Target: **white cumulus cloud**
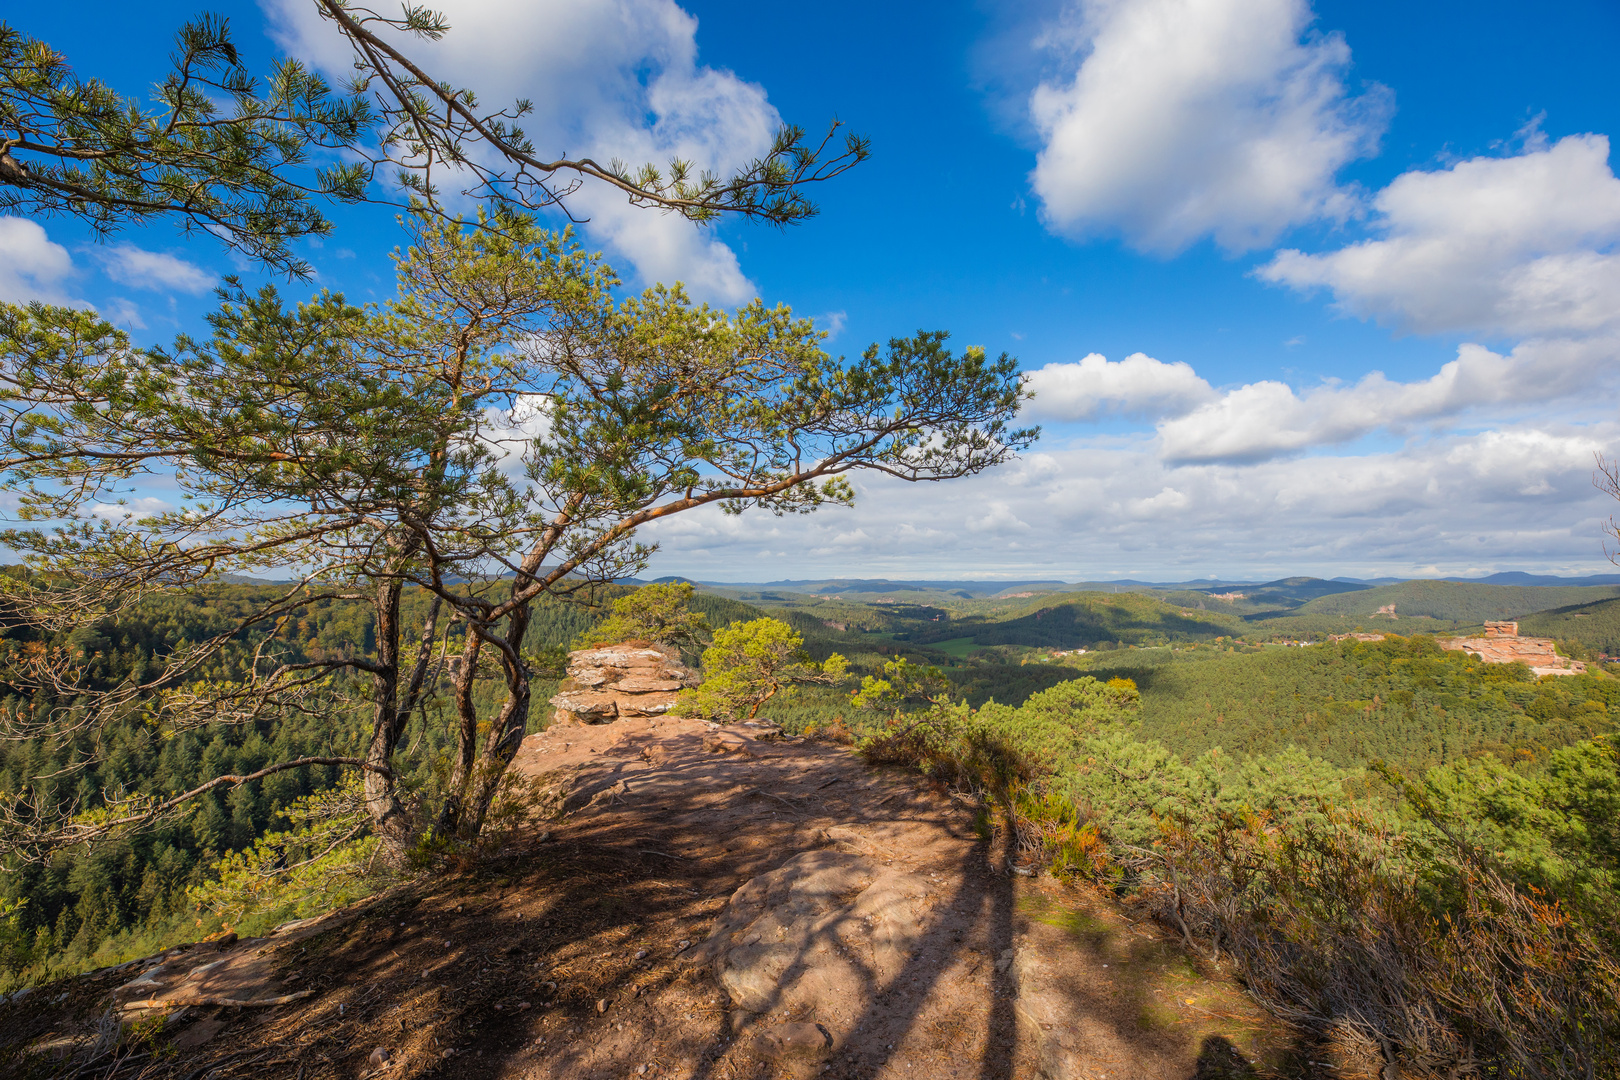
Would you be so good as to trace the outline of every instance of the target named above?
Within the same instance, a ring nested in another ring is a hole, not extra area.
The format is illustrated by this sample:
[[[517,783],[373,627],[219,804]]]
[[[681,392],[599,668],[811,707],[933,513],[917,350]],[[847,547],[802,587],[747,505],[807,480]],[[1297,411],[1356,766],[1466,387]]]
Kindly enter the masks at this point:
[[[172,255],[150,251],[126,243],[94,250],[107,276],[114,281],[136,288],[154,291],[168,290],[199,294],[213,287],[216,280],[214,275],[192,263]]]
[[[101,502],[94,505],[90,512],[92,516],[112,521],[133,520],[170,513],[177,509],[173,504],[161,498],[150,496],[144,496],[127,499],[116,503]]]
[[[64,247],[49,240],[44,228],[31,220],[15,217],[0,217],[0,301],[69,303],[62,285],[74,272],[71,256]]]
[[[1322,218],[1341,219],[1355,211],[1356,199],[1335,181],[1341,167],[1374,151],[1392,108],[1391,93],[1376,85],[1354,96],[1345,87],[1351,52],[1341,35],[1308,33],[1313,16],[1306,0],[1079,0],[1041,43],[1069,54],[1063,76],[1039,84],[1030,100],[1031,115],[1043,143],[1032,179],[1046,222],[1069,236],[1118,232],[1139,249],[1172,254],[1206,235],[1234,253],[1265,245],[1290,225]]]
[[[1028,387],[1037,395],[1025,408],[1025,414],[1035,419],[1062,420],[1092,420],[1111,414],[1147,419],[1182,415],[1215,397],[1215,391],[1185,362],[1165,363],[1139,352],[1115,363],[1098,354],[1091,353],[1077,363],[1052,363],[1029,373]]]
[[[1601,134],[1573,136],[1508,157],[1469,159],[1442,170],[1406,172],[1379,192],[1373,203],[1381,236],[1321,255],[1284,249],[1258,272],[1263,279],[1301,289],[1328,288],[1342,310],[1424,333],[1454,331],[1519,335],[1583,334],[1620,327],[1620,182],[1609,167],[1609,140]]]
[[[765,153],[781,120],[762,87],[697,61],[697,20],[671,0],[611,0],[592,4],[557,0],[454,0],[433,6],[443,12],[452,29],[440,42],[403,41],[409,54],[437,77],[475,90],[483,106],[494,109],[521,98],[533,101],[534,112],[520,122],[541,155],[589,156],[603,163],[615,158],[635,166],[649,162],[664,167],[674,157],[723,175]],[[587,184],[569,198],[573,214],[589,218],[588,234],[631,262],[644,280],[683,281],[700,298],[736,304],[756,294],[727,244],[678,216],[629,206],[623,195],[602,185]],[[337,36],[305,0],[266,0],[278,41],[292,53],[310,58],[332,75],[348,76],[351,63]]]

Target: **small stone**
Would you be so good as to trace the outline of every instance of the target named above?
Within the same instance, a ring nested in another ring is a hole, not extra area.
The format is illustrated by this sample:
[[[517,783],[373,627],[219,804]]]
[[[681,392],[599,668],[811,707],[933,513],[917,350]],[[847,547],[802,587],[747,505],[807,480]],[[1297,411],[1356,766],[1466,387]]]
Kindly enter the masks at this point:
[[[604,1014],[608,1008],[608,1000],[604,998],[605,999],[599,999],[596,1004],[596,1011],[600,1014]]]
[[[638,950],[634,955],[634,959],[639,960],[643,959],[648,955],[648,951],[643,949],[644,950]]]
[[[532,1007],[530,1002],[524,1001],[517,1004],[516,1008],[520,1011],[526,1011]]]
[[[497,1003],[492,1007],[498,1011],[503,1010],[505,1006],[501,1003]]]
[[[371,1066],[376,1067],[382,1067],[387,1065],[392,1059],[392,1054],[390,1050],[379,1046],[373,1050],[368,1059]]]
[[[636,1071],[638,1075],[643,1075],[647,1072],[648,1068],[647,1064],[643,1064],[638,1067]]]
[[[821,1056],[831,1051],[833,1041],[829,1032],[819,1024],[804,1022],[790,1022],[772,1025],[756,1036],[755,1043],[759,1050],[777,1056]]]

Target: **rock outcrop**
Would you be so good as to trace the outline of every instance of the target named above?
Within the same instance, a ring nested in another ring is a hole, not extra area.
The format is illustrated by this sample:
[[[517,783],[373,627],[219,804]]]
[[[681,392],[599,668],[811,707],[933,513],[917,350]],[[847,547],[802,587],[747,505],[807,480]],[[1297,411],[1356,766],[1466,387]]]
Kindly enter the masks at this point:
[[[571,651],[566,679],[550,703],[556,708],[553,723],[605,724],[619,719],[655,716],[668,712],[674,705],[680,690],[700,684],[699,675],[680,662],[678,651],[668,647],[636,642]]]
[[[1584,663],[1557,655],[1553,640],[1549,638],[1522,637],[1518,633],[1518,623],[1511,621],[1485,622],[1483,637],[1439,639],[1438,644],[1444,649],[1477,654],[1485,663],[1504,663],[1521,662],[1527,665],[1535,675],[1572,675],[1586,671]]]
[[[854,1019],[863,1013],[875,992],[894,983],[922,940],[933,909],[929,884],[923,877],[892,868],[864,855],[822,850],[802,852],[775,870],[747,881],[731,898],[708,939],[689,953],[690,962],[710,964],[736,1010],[748,1014],[815,1012],[828,1033],[827,1049],[841,1045]]]

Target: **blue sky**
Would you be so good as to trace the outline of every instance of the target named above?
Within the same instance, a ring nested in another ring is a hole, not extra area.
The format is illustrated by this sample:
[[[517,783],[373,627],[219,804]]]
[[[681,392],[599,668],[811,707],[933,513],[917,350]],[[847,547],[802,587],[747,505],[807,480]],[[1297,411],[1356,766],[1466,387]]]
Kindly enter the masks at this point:
[[[1620,9],[1609,3],[1316,3],[1287,0],[1099,0],[1031,5],[756,4],[480,0],[445,6],[453,32],[428,55],[436,69],[491,101],[532,95],[540,147],[658,161],[674,148],[721,166],[748,158],[779,118],[816,128],[835,114],[873,139],[872,161],[818,191],[822,217],[784,232],[734,223],[706,231],[584,191],[585,238],[635,281],[683,279],[697,295],[730,305],[757,294],[822,320],[839,351],[927,327],[1018,357],[1032,378],[1045,439],[1021,460],[976,480],[922,487],[863,481],[859,506],[800,518],[692,516],[661,526],[654,572],[733,580],[828,576],[1245,577],[1605,570],[1602,527],[1612,509],[1591,487],[1593,454],[1620,451],[1614,375],[1620,352],[1620,197],[1607,139],[1620,131]],[[161,229],[131,231],[98,248],[71,221],[0,220],[0,297],[87,301],[152,343],[198,327],[214,279],[237,268],[224,253]],[[172,30],[198,8],[156,4],[14,11],[13,24],[132,93],[160,74]],[[337,233],[307,253],[323,284],[369,300],[391,290],[386,254],[398,239],[388,210],[342,210]],[[341,73],[344,55],[304,0],[221,9],[258,65],[286,49]]]

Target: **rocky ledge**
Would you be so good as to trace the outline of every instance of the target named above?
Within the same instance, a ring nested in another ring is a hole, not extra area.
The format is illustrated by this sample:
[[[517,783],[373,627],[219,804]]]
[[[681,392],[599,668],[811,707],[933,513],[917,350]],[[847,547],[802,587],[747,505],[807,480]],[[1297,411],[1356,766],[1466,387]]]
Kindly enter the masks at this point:
[[[664,646],[630,641],[622,644],[574,651],[569,654],[567,677],[550,703],[556,708],[552,723],[600,724],[622,719],[656,716],[671,710],[681,689],[697,686],[701,680],[697,673],[680,662],[678,651]]]

